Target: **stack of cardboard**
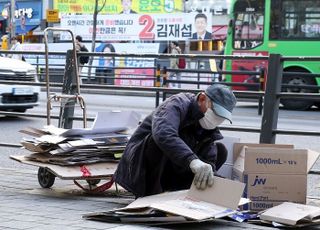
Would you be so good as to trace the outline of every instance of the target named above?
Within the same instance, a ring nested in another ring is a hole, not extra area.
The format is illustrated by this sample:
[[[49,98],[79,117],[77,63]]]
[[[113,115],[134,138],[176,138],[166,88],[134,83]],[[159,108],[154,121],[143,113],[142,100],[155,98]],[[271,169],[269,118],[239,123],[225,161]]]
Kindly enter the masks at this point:
[[[124,130],[115,130],[112,132],[98,133],[93,133],[89,135],[84,134],[72,136],[65,135],[66,132],[70,131],[63,132],[59,135],[54,134],[50,130],[54,129],[57,131],[64,131],[52,126],[45,126],[44,129],[29,128],[21,130],[22,133],[28,133],[29,135],[33,135],[32,138],[24,138],[21,142],[24,148],[34,153],[26,156],[26,159],[45,163],[49,163],[66,166],[67,165],[79,165],[85,163],[110,162],[115,161],[123,151],[130,135],[123,133]]]
[[[32,137],[24,138],[21,142],[24,148],[32,152],[32,154],[24,157],[28,160],[65,166],[78,165],[103,162],[110,162],[117,161],[121,155],[129,139],[130,135],[128,131],[131,127],[135,127],[138,123],[140,117],[136,113],[128,112],[114,113],[116,112],[106,112],[98,114],[96,119],[92,128],[63,129],[52,126],[46,126],[42,129],[28,128],[19,131]]]

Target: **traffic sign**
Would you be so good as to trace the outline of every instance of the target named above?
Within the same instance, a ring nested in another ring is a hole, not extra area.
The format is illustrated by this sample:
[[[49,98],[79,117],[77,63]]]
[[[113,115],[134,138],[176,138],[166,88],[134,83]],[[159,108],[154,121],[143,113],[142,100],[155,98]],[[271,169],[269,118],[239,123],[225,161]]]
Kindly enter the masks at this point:
[[[46,13],[47,22],[52,22],[52,23],[56,22],[60,22],[59,15],[59,10],[55,9],[51,10],[53,9],[48,9],[47,8]]]

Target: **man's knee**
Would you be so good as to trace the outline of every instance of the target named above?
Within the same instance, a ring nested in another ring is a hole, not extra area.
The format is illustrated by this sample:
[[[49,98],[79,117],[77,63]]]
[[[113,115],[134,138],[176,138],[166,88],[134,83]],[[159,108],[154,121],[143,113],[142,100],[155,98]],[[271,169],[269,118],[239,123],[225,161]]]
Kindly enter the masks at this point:
[[[217,149],[217,157],[216,168],[217,170],[226,162],[228,154],[228,151],[224,144],[223,144],[219,142],[216,143]]]

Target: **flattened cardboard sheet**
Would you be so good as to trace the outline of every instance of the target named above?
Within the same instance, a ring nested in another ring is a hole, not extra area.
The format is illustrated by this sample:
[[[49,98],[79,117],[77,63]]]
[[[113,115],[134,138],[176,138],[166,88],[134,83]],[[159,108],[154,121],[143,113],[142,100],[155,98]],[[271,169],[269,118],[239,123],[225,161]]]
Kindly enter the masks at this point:
[[[161,194],[139,198],[131,204],[124,208],[118,209],[116,210],[127,211],[134,208],[151,208],[175,215],[182,216],[194,220],[204,220],[210,218],[220,218],[232,214],[239,204],[245,185],[242,183],[218,177],[214,177],[214,185],[203,190],[196,189],[193,183],[190,190],[185,190]]]
[[[92,129],[97,130],[97,129],[115,127],[126,127],[127,129],[136,128],[141,118],[141,114],[138,113],[134,111],[101,111],[97,113],[96,118],[92,126]]]
[[[74,180],[85,179],[89,177],[102,178],[108,177],[113,175],[116,169],[118,164],[116,163],[96,163],[87,165],[77,166],[62,166],[32,161],[26,159],[25,156],[10,156],[11,159],[27,164],[40,167],[46,168],[50,170],[53,174],[62,179],[70,179]]]
[[[27,134],[31,136],[38,137],[42,137],[40,136],[48,134],[48,132],[38,129],[32,127],[28,127],[24,129],[19,131],[21,133]]]
[[[45,152],[49,151],[52,147],[53,146],[47,145],[39,144],[26,141],[22,141],[21,144],[24,148],[32,152],[44,153]]]
[[[88,220],[92,220],[105,222],[112,223],[126,223],[144,225],[153,226],[178,224],[189,223],[193,223],[194,221],[187,220],[187,219],[181,216],[178,216],[166,215],[166,213],[161,213],[160,211],[149,213],[144,213],[144,211],[139,211],[132,213],[117,213],[110,211],[108,212],[92,213],[83,215],[83,218]]]
[[[181,191],[167,192],[155,195],[142,197],[137,199],[128,205],[126,207],[117,209],[117,210],[122,211],[134,209],[139,209],[149,207],[150,205],[151,204],[155,202],[159,202],[159,203],[170,200],[174,200],[183,198],[187,196],[187,194],[188,190],[179,190]]]
[[[319,207],[307,205],[288,202],[285,202],[277,206],[271,208],[265,211],[260,215],[260,219],[275,222],[282,224],[293,226],[301,223],[302,224],[308,224],[306,223],[314,224],[315,222],[319,222],[320,214],[320,209]]]

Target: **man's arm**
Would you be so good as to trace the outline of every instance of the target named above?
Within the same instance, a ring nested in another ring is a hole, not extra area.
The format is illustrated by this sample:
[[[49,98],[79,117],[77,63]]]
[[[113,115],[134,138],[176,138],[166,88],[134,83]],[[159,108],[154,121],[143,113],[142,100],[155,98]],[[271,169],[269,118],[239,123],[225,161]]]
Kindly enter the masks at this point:
[[[197,157],[185,142],[180,138],[179,133],[179,128],[181,121],[185,118],[187,111],[187,105],[183,102],[181,98],[177,97],[173,99],[168,99],[169,101],[160,106],[155,112],[153,116],[152,129],[152,134],[153,138],[159,147],[170,160],[175,163],[184,168],[188,168],[190,163],[193,159],[197,159]]]

